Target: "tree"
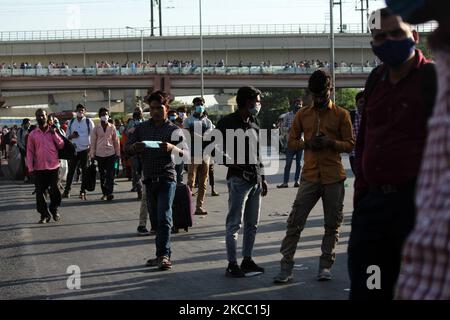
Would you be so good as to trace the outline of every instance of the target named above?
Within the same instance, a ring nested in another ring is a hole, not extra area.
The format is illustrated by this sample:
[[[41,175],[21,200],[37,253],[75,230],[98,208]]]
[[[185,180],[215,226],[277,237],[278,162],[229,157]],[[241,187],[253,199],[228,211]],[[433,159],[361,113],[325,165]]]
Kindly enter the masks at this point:
[[[336,89],[336,102],[335,100],[336,105],[344,108],[348,110],[352,110],[355,109],[356,105],[355,98],[356,94],[360,91],[360,89],[352,88],[339,88],[341,89]]]

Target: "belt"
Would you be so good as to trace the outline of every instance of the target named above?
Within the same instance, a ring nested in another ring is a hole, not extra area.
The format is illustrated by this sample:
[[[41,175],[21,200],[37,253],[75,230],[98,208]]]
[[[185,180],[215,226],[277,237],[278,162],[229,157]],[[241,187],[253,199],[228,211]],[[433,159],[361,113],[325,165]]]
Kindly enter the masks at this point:
[[[371,192],[379,192],[385,194],[389,194],[396,193],[400,192],[404,190],[410,189],[415,187],[416,182],[415,180],[407,183],[395,185],[394,184],[390,184],[374,186],[369,186],[370,193]]]
[[[169,179],[171,178],[164,176],[157,176],[155,177],[146,178],[145,180],[143,180],[144,185],[145,184],[157,182],[170,180]]]

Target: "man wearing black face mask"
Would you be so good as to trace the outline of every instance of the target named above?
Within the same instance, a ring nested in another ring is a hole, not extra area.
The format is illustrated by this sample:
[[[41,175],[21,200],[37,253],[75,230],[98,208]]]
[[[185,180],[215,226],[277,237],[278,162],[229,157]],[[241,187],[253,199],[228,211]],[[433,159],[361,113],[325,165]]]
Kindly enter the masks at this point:
[[[346,110],[335,105],[330,98],[331,94],[331,76],[320,69],[311,75],[307,86],[313,98],[313,106],[303,108],[297,113],[289,135],[288,144],[291,150],[305,150],[304,165],[299,188],[287,224],[286,235],[282,242],[280,251],[282,255],[280,272],[274,279],[274,283],[287,283],[293,278],[294,257],[299,239],[309,214],[320,198],[322,199],[324,211],[325,231],[321,246],[322,254],[320,258],[317,280],[322,281],[331,280],[331,268],[336,258],[335,249],[339,236],[339,229],[343,219],[344,183],[346,176],[341,160],[340,153],[352,151],[354,144],[350,115]]]
[[[365,88],[365,102],[356,147],[357,166],[355,184],[354,209],[351,233],[348,250],[348,261],[351,284],[350,299],[392,299],[395,284],[399,274],[402,247],[407,236],[413,228],[416,212],[414,198],[416,182],[420,167],[427,134],[427,120],[433,108],[436,88],[436,78],[433,66],[415,46],[418,42],[418,33],[400,18],[383,8],[380,12],[381,19],[379,29],[372,30],[372,45],[374,53],[383,61],[382,65],[374,70],[367,81]],[[381,289],[371,290],[367,286],[369,266],[377,266],[381,272]]]

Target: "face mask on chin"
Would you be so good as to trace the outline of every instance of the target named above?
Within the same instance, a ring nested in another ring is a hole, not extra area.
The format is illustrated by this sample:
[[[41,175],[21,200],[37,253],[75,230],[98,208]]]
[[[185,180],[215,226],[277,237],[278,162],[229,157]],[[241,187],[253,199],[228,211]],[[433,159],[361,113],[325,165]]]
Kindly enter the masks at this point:
[[[378,58],[389,66],[394,67],[398,66],[406,62],[415,50],[415,42],[412,38],[407,38],[403,40],[392,40],[388,39],[380,45],[376,46],[372,44],[372,49],[374,53]]]

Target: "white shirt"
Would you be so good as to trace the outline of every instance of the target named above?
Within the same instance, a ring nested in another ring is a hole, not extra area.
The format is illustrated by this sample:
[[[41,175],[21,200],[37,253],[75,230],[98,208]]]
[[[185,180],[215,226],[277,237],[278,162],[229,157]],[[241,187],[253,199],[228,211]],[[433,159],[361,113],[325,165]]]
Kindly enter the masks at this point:
[[[75,118],[71,125],[69,122],[69,126],[67,130],[67,135],[70,136],[73,132],[78,131],[79,137],[71,139],[71,141],[76,147],[76,151],[79,152],[86,150],[90,147],[91,143],[90,135],[88,129],[86,121],[86,117],[83,117],[79,122],[77,117]],[[90,132],[92,133],[94,126],[93,120],[89,119],[90,128]]]

